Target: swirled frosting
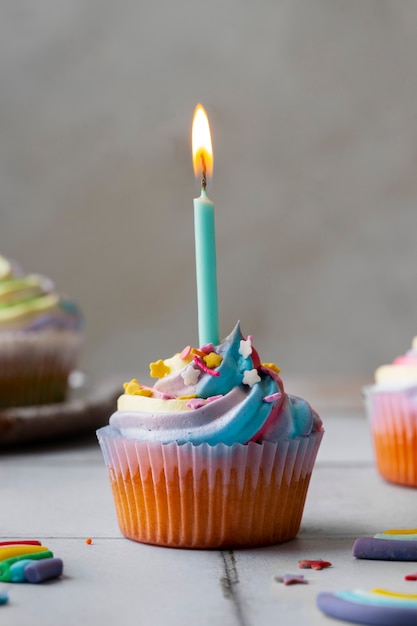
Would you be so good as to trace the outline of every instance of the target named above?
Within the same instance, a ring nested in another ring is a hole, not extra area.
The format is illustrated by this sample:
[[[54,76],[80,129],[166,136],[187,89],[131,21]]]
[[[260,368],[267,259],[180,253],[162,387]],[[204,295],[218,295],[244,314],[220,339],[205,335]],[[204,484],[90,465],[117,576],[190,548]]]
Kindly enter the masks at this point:
[[[277,367],[273,364],[261,363],[258,354],[252,345],[252,337],[244,339],[238,323],[230,335],[217,346],[210,344],[197,349],[189,347],[169,359],[157,361],[150,366],[151,376],[159,378],[153,387],[142,385],[135,379],[125,384],[125,393],[118,399],[118,410],[110,417],[110,425],[120,431],[123,436],[140,440],[151,440],[167,443],[173,441],[180,443],[191,442],[197,445],[204,442],[214,445],[218,443],[226,444],[283,440],[307,436],[314,432],[323,430],[321,420],[308,403],[297,397],[286,394]]]
[[[26,274],[14,263],[0,256],[0,331],[36,331],[44,329],[73,330],[80,330],[82,325],[82,318],[80,310],[75,302],[57,293],[53,281],[43,276],[35,274]]]
[[[404,354],[395,358],[391,364],[383,365],[377,368],[375,372],[375,381],[377,389],[384,389],[401,387],[417,384],[417,336],[413,340],[411,349]]]

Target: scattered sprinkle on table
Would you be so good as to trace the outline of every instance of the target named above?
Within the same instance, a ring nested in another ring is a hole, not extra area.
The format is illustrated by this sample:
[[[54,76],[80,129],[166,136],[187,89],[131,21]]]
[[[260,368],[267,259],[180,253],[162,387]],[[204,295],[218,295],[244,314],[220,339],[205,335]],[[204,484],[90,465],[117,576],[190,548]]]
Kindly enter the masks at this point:
[[[275,576],[275,580],[278,582],[282,582],[285,585],[304,584],[308,584],[308,582],[303,575],[289,574],[285,574],[281,577],[282,576]]]
[[[321,569],[327,568],[332,566],[332,563],[321,559],[316,559],[318,560],[300,560],[299,563],[299,568],[306,569],[323,570]]]
[[[414,573],[410,574],[409,574],[405,576],[405,580],[410,581],[417,581],[417,572]]]
[[[85,543],[89,545],[93,544],[92,543],[92,539],[89,537],[85,539]]]

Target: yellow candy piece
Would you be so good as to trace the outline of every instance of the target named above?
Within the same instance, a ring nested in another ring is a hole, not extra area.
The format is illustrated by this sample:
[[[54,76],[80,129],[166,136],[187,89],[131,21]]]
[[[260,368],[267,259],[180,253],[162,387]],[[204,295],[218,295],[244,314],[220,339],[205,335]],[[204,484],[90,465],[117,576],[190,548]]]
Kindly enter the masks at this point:
[[[397,598],[407,599],[412,600],[417,599],[417,594],[410,594],[394,592],[378,588],[372,589],[372,592],[381,595]]]
[[[209,354],[203,357],[203,361],[204,361],[208,368],[213,369],[219,366],[223,359],[224,358],[220,355],[214,352],[210,352]]]
[[[48,551],[48,548],[44,546],[30,545],[16,545],[4,547],[0,547],[0,561],[13,557],[29,554]]]
[[[166,365],[164,361],[161,359],[159,360],[151,363],[150,366],[150,376],[154,378],[162,378],[166,376],[166,375],[170,373],[170,367]]]
[[[412,528],[414,529],[397,529],[385,530],[383,534],[391,535],[392,534],[400,535],[401,534],[407,535],[408,534],[417,534],[417,528]]]
[[[188,395],[178,396],[177,400],[186,400],[193,399],[197,397],[196,394],[192,394]]]
[[[263,366],[277,373],[280,373],[281,370],[280,369],[275,363],[262,363]]]

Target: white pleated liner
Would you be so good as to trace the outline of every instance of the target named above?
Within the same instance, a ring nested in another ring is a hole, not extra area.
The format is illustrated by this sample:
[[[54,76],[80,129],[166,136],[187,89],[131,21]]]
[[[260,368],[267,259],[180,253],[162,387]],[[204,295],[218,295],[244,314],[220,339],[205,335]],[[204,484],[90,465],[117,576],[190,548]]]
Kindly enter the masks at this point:
[[[252,488],[248,491],[254,498],[243,513],[242,523],[249,528],[253,527],[260,545],[259,535],[264,517],[269,525],[274,506],[279,517],[283,509],[289,526],[295,529],[290,536],[283,535],[283,540],[293,537],[298,531],[310,477],[323,434],[323,432],[288,441],[226,445],[220,444],[213,446],[203,444],[196,446],[190,443],[179,445],[175,443],[162,444],[124,438],[111,426],[98,429],[97,434],[106,464],[112,481],[117,480],[118,490],[123,481],[124,496],[122,505],[117,505],[120,527],[127,536],[140,541],[187,547],[211,547],[211,530],[207,530],[207,546],[196,538],[182,536],[181,519],[189,518],[189,508],[198,508],[197,504],[188,502],[190,497],[186,484],[192,474],[194,493],[198,493],[200,482],[204,474],[208,483],[208,498],[217,498],[216,503],[207,506],[209,519],[212,510],[219,511],[219,492],[214,488],[220,477],[223,495],[226,499],[220,508],[226,518],[219,520],[207,519],[207,529],[215,526],[220,533],[216,540],[222,546],[222,532],[225,537],[231,520],[226,519],[228,507],[227,503],[229,484],[232,479],[240,493],[247,487],[248,469]],[[170,528],[169,537],[165,535],[156,540],[154,530],[151,526],[155,520],[154,506],[162,509],[156,513],[156,518],[170,517],[170,505],[175,507],[177,517],[178,498],[171,499],[172,484],[179,483],[181,509],[180,520],[174,520]],[[161,505],[161,498],[151,494],[144,504],[143,493],[136,502],[135,489],[131,488],[134,482],[147,480],[150,473],[154,484],[166,483],[166,496]],[[262,476],[262,483],[268,486],[274,478],[279,487],[273,501],[257,494],[258,479]],[[140,528],[139,533],[131,520],[137,519],[136,508],[149,505],[153,512],[145,516],[147,528]],[[265,543],[269,543],[270,530],[265,530]],[[299,493],[293,493],[293,488],[298,489]],[[196,523],[202,524],[197,518]],[[279,529],[274,532],[279,535]]]
[[[371,427],[377,464],[380,473],[389,480],[411,486],[417,486],[417,387],[409,387],[402,389],[387,391],[368,392],[366,405]],[[387,441],[387,452],[383,445],[383,441]],[[384,457],[389,454],[389,459]]]

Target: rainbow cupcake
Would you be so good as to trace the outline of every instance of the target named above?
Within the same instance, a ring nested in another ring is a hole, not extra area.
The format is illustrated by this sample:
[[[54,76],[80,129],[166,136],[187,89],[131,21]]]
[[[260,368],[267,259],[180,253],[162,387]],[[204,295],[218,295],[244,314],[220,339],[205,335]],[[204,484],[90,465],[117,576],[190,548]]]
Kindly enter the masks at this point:
[[[15,264],[0,256],[0,409],[12,407],[46,404],[63,401],[66,397],[69,375],[76,365],[82,341],[82,320],[80,310],[74,302],[57,294],[53,282],[42,276],[34,274],[27,275]]]
[[[417,338],[413,338],[412,349],[403,355],[396,358],[392,364],[380,366],[375,373],[375,384],[364,388],[364,398],[370,422],[377,467],[380,474],[387,480],[391,482],[412,487],[417,487]]]
[[[118,399],[118,410],[110,417],[110,425],[96,431],[108,471],[121,532],[128,538],[145,543],[186,548],[246,547],[273,544],[295,538],[299,529],[310,478],[323,433],[321,420],[306,401],[286,394],[276,365],[261,362],[250,337],[243,339],[239,324],[219,346],[207,345],[196,349],[188,347],[171,358],[151,363],[151,376],[159,378],[153,387],[139,384],[135,379],[125,385],[125,393]]]

